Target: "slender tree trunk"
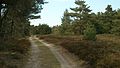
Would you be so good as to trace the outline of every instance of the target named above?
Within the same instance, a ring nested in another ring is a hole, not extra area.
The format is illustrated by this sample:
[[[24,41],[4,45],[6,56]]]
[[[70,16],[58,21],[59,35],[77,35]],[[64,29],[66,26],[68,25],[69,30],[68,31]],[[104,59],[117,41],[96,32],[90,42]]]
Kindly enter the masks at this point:
[[[11,29],[10,34],[13,39],[13,35],[14,27],[14,21],[12,19],[11,25]]]
[[[1,12],[2,8],[2,3],[0,3],[0,45],[2,41],[2,35],[1,37],[2,33],[1,31],[2,21],[1,14],[2,10]]]
[[[2,4],[0,4],[0,22],[1,20],[1,14]]]
[[[2,9],[6,8],[6,6],[3,6],[1,2],[0,4],[0,43],[4,42],[4,36],[5,34],[3,32],[3,23],[4,25],[3,21],[6,17],[8,13],[8,8],[4,13],[4,15],[2,15]]]

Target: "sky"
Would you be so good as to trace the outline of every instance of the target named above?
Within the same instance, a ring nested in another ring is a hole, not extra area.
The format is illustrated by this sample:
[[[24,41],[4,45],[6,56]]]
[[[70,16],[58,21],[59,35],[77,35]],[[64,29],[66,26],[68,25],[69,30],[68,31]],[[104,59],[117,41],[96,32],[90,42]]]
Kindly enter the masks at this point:
[[[31,24],[32,25],[47,24],[52,27],[53,26],[60,25],[61,23],[61,19],[65,10],[67,9],[70,10],[68,9],[76,7],[75,2],[74,4],[75,0],[45,0],[46,2],[50,2],[48,4],[44,4],[43,7],[43,9],[39,15],[41,15],[41,19],[38,19],[30,20]],[[91,10],[92,8],[92,12],[100,12],[98,11],[103,12],[104,12],[106,7],[107,7],[108,4],[112,5],[113,9],[117,9],[120,8],[120,0],[85,0],[86,2],[87,5],[88,3],[88,7],[89,5]]]

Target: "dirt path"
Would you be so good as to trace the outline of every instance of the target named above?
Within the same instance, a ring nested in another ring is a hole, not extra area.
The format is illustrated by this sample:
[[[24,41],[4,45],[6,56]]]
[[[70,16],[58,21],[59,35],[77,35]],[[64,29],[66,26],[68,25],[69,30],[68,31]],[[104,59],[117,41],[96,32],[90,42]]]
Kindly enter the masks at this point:
[[[24,68],[83,68],[81,67],[72,60],[74,59],[69,58],[69,55],[65,55],[65,53],[62,53],[60,48],[53,46],[55,45],[49,44],[43,41],[36,38],[30,38],[31,44],[32,44],[30,54],[30,56],[27,63]],[[36,41],[38,42],[35,42]]]
[[[24,68],[41,68],[40,63],[39,59],[40,61],[39,55],[40,57],[39,53],[40,55],[40,51],[38,47],[34,42],[35,41],[32,41],[31,37],[30,39],[31,43],[30,56],[27,63]]]
[[[30,37],[31,44],[31,48],[29,54],[28,61],[24,67],[22,68],[61,68],[60,63],[59,62],[50,50],[49,48],[44,45],[36,39],[32,37],[31,39]]]
[[[66,56],[62,56],[64,55],[60,53],[58,48],[55,47],[51,44],[45,43],[44,41],[40,40],[40,42],[41,42],[46,46],[50,48],[51,52],[55,55],[57,59],[60,63],[61,64],[61,68],[78,68],[76,64],[71,64],[71,62],[70,64],[71,60],[68,60],[64,57]],[[67,56],[67,58],[68,58],[68,57]],[[79,66],[79,68],[80,68],[80,67]]]

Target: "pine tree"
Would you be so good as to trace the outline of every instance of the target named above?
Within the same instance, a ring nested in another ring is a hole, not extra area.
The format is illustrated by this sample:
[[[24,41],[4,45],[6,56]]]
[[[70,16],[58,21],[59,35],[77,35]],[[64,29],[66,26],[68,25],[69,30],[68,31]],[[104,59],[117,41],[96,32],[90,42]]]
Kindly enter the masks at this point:
[[[62,19],[62,23],[60,27],[60,30],[61,34],[65,35],[69,35],[73,33],[72,30],[72,26],[70,16],[68,16],[68,12],[69,13],[67,9],[66,9],[64,13],[64,15]]]
[[[119,8],[116,12],[116,15],[115,13],[114,17],[112,21],[114,24],[112,26],[111,33],[113,34],[120,35],[120,10]]]
[[[96,30],[94,26],[95,25],[89,24],[87,24],[87,26],[84,31],[84,38],[87,40],[91,40],[95,41],[96,39]]]
[[[69,14],[74,20],[73,25],[73,29],[75,34],[83,34],[84,28],[85,30],[86,25],[89,21],[90,14],[91,10],[88,8],[90,7],[85,4],[85,1],[81,0],[76,0],[75,3],[75,4],[79,6],[74,8],[69,8],[74,12],[69,13]]]
[[[108,5],[106,9],[104,10],[106,10],[104,14],[103,15],[103,23],[104,33],[106,33],[110,34],[112,29],[114,29],[112,27],[114,23],[113,22],[114,17],[115,13],[115,10],[114,12],[111,5]]]
[[[24,37],[24,36],[29,34],[29,28],[26,28],[30,25],[29,20],[30,19],[37,18],[41,16],[37,16],[33,15],[36,14],[40,12],[42,8],[41,5],[41,4],[43,0],[0,0],[0,40],[4,40],[6,38],[10,39],[8,38],[12,37],[17,38]]]

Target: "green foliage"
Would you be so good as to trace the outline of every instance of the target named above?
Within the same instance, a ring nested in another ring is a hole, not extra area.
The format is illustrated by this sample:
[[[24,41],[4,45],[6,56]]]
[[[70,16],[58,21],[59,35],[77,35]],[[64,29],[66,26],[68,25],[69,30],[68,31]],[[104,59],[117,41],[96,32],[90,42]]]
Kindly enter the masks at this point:
[[[3,38],[7,38],[9,39],[11,37],[17,37],[19,38],[31,35],[28,33],[30,32],[29,29],[30,24],[29,19],[32,19],[30,18],[34,19],[38,18],[41,16],[37,16],[34,14],[40,13],[41,9],[42,9],[42,5],[40,4],[44,3],[43,0],[23,0],[25,1],[19,0],[2,0],[0,3],[0,39],[3,40],[5,39]]]
[[[60,29],[60,34],[65,35],[72,35],[73,34],[71,21],[72,21],[70,18],[70,16],[68,16],[69,13],[67,9],[64,13],[64,15],[62,19],[62,24],[60,26],[59,31]]]
[[[40,23],[38,26],[31,26],[31,34],[35,35],[36,34],[44,35],[49,34],[52,32],[51,27],[48,26],[50,25],[44,24],[41,25]]]
[[[102,29],[103,31],[102,26],[102,25],[98,23],[96,23],[97,21],[96,22],[97,16],[95,13],[89,13],[92,11],[88,8],[90,8],[90,6],[87,6],[85,3],[85,1],[76,0],[75,3],[77,6],[78,7],[73,8],[69,8],[73,11],[72,12],[68,12],[68,11],[67,9],[64,13],[64,15],[62,19],[62,24],[60,26],[60,31],[64,36],[66,32],[67,33],[74,35],[72,34],[79,35],[83,35],[84,34],[84,30],[86,29],[88,28],[86,28],[88,23],[90,23],[95,26],[95,28],[97,32],[95,33],[102,33]]]
[[[73,8],[69,8],[74,12],[72,12],[68,14],[73,20],[72,24],[74,33],[75,34],[80,35],[78,34],[83,34],[84,28],[85,30],[86,25],[90,20],[89,21],[90,15],[91,10],[89,9],[90,7],[85,4],[85,1],[80,0],[76,0],[75,3],[77,6],[78,7]]]
[[[43,25],[39,25],[38,28],[38,33],[42,35],[49,34],[51,33],[51,27],[50,27],[46,24],[41,24]]]
[[[115,16],[114,14],[114,19],[111,21],[115,24],[112,24],[112,26],[111,33],[117,35],[119,35],[120,37],[120,10],[119,8],[116,12]]]
[[[61,34],[60,30],[61,32],[60,28],[61,30],[60,26],[53,26],[52,29],[52,34],[56,35],[60,35]]]
[[[73,34],[76,35],[82,35],[86,33],[84,32],[85,30],[87,34],[86,35],[88,36],[91,30],[91,35],[92,33],[96,34],[94,33],[99,34],[111,34],[120,35],[120,27],[119,29],[120,25],[119,26],[120,19],[119,21],[120,17],[120,9],[116,10],[113,10],[111,5],[109,5],[105,8],[105,12],[98,12],[97,14],[95,13],[91,13],[90,6],[87,6],[85,3],[85,1],[77,0],[75,2],[75,4],[78,6],[74,8],[69,8],[73,11],[72,12],[68,12],[68,11],[67,9],[64,13],[64,15],[62,19],[62,23],[59,27],[58,32],[59,32],[64,35],[70,35],[68,34],[73,35]],[[93,28],[89,28],[87,24],[89,24],[90,23],[94,26]],[[95,35],[91,36],[93,35],[90,36],[91,38]]]
[[[96,40],[96,30],[93,25],[89,25],[88,23],[88,25],[84,31],[84,38],[88,40]]]

